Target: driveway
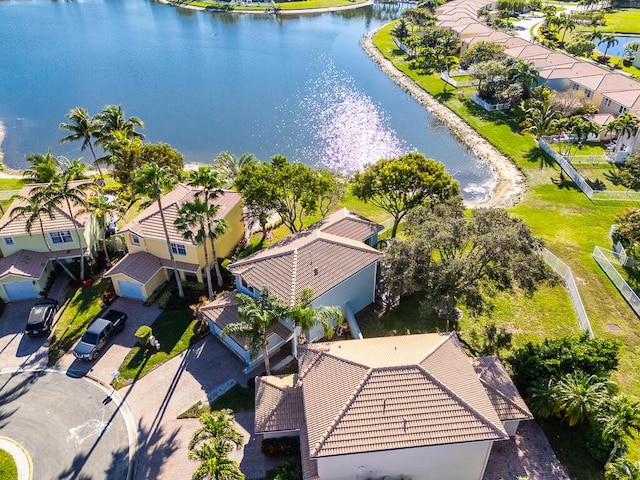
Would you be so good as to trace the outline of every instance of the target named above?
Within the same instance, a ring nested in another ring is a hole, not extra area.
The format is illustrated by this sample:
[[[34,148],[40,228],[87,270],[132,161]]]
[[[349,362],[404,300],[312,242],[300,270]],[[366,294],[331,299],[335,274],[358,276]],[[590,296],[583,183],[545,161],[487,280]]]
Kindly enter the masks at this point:
[[[34,368],[46,367],[48,358],[48,340],[47,336],[37,337],[30,337],[24,334],[25,325],[31,308],[36,300],[32,299],[7,304],[0,318],[0,369],[9,367]]]

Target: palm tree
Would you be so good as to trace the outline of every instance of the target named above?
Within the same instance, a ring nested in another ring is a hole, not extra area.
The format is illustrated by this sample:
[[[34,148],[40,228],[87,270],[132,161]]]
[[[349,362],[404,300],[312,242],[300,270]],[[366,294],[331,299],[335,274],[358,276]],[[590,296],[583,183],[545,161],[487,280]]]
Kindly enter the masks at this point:
[[[60,260],[51,249],[44,230],[43,221],[43,217],[53,220],[54,218],[53,212],[54,206],[43,197],[34,195],[24,196],[19,195],[13,198],[20,203],[9,212],[10,217],[14,218],[18,216],[23,216],[26,220],[26,232],[31,236],[34,223],[37,221],[40,228],[40,232],[42,236],[45,245],[47,249],[57,262],[74,281],[78,281],[76,277],[68,268],[65,263]]]
[[[100,113],[96,114],[95,118],[100,127],[96,135],[96,145],[100,146],[105,152],[111,153],[97,160],[100,162],[104,162],[108,164],[111,156],[116,148],[124,141],[136,138],[143,140],[146,137],[135,128],[144,128],[144,123],[139,117],[126,117],[121,105],[108,105]]]
[[[210,215],[214,217],[219,208],[217,205],[210,205],[197,199],[194,201],[183,205],[178,211],[178,216],[174,223],[177,230],[182,233],[185,240],[195,241],[199,245],[203,245],[205,262],[205,267],[208,289],[209,299],[213,299],[213,291],[211,277],[211,272],[207,245],[208,233],[207,220],[210,214],[209,209],[216,210]]]
[[[619,42],[614,33],[610,32],[607,32],[602,35],[601,40],[599,44],[604,43],[605,43],[605,46],[604,57],[607,57],[607,52],[609,48],[618,44]]]
[[[525,99],[530,97],[532,88],[537,82],[539,78],[539,72],[535,68],[533,64],[519,59],[512,65],[508,68],[508,73],[512,80],[521,84],[523,89],[523,95]]]
[[[269,296],[268,287],[262,287],[259,299],[243,294],[238,294],[235,298],[240,304],[238,311],[241,322],[227,324],[222,331],[222,336],[234,334],[248,340],[251,353],[255,355],[260,349],[263,355],[266,374],[271,375],[267,340],[267,336],[272,328],[281,320],[286,319],[287,307],[275,297]]]
[[[607,463],[604,476],[605,480],[640,480],[640,462],[631,463],[626,457],[619,457],[613,462]]]
[[[604,127],[607,132],[615,132],[619,139],[622,137],[630,138],[636,135],[640,120],[637,116],[629,112],[625,112],[611,121]],[[616,150],[617,152],[621,147],[622,143],[618,141],[617,143]]]
[[[89,197],[83,210],[91,214],[96,220],[101,233],[103,249],[104,255],[108,265],[111,265],[111,261],[109,255],[104,234],[107,222],[107,218],[113,215],[121,215],[127,209],[118,200],[110,202],[100,190],[96,194]]]
[[[228,458],[228,453],[234,448],[240,447],[243,443],[243,437],[235,428],[232,410],[224,409],[214,413],[205,414],[200,417],[201,427],[196,430],[189,444],[189,458],[201,462],[191,479],[236,480],[244,480],[244,476],[236,462]]]
[[[556,386],[556,390],[558,405],[558,409],[563,418],[567,420],[570,426],[574,426],[594,416],[602,406],[608,395],[609,382],[602,380],[595,375],[587,376],[583,374],[574,373],[567,375],[557,382]]]
[[[168,167],[159,167],[156,163],[152,162],[144,166],[135,172],[131,187],[133,192],[147,196],[152,202],[156,202],[158,207],[163,227],[167,249],[173,269],[178,289],[179,298],[184,298],[184,293],[176,261],[174,256],[168,231],[163,207],[162,206],[162,197],[176,185],[177,179]]]
[[[59,156],[56,160],[60,170],[67,172],[70,181],[83,180],[88,178],[86,172],[87,164],[81,162],[80,159],[69,159],[63,156]]]
[[[607,463],[611,462],[623,441],[624,437],[640,431],[640,401],[632,398],[626,395],[619,395],[612,400],[608,406],[607,413],[600,417],[600,420],[604,426],[603,432],[606,437],[613,439],[614,444],[609,456]]]
[[[93,158],[94,164],[97,168],[102,180],[105,180],[101,170],[93,147],[92,140],[100,134],[101,127],[95,117],[91,117],[86,109],[80,107],[76,107],[69,112],[66,117],[69,119],[70,123],[60,123],[59,127],[72,133],[65,137],[59,140],[61,144],[78,140],[82,140],[81,152],[89,147]]]
[[[557,414],[558,414],[558,404],[556,384],[553,379],[549,379],[546,383],[541,381],[529,388],[527,402],[536,416],[543,418],[548,418]]]
[[[232,186],[241,169],[245,166],[259,162],[253,153],[246,153],[238,158],[230,151],[223,151],[214,158],[213,162],[226,176],[229,180],[229,181]]]
[[[322,325],[326,337],[331,338],[333,334],[333,325],[332,320],[342,323],[342,312],[339,306],[328,306],[312,307],[313,293],[312,289],[307,287],[299,294],[295,304],[289,310],[287,314],[287,318],[292,321],[295,327],[299,327],[299,342],[303,344],[305,332],[318,325]]]
[[[604,33],[596,27],[593,27],[591,31],[584,36],[589,40],[599,44],[602,41]]]
[[[211,245],[213,261],[218,286],[221,287],[223,283],[222,275],[220,269],[217,252],[215,246],[215,241],[226,232],[227,225],[224,219],[217,219],[215,218],[219,210],[214,203],[215,199],[224,191],[220,188],[222,183],[216,170],[209,166],[203,166],[191,172],[187,183],[191,186],[203,187],[201,191],[196,193],[196,198],[203,197],[206,208],[206,218],[207,234]],[[211,268],[207,262],[207,269]]]
[[[23,170],[23,175],[28,182],[41,183],[48,183],[58,174],[58,166],[57,159],[51,153],[51,149],[49,149],[46,155],[38,154],[32,154],[27,157],[26,160],[30,165],[27,169]]]
[[[561,14],[560,17],[561,21],[558,25],[563,32],[561,39],[561,43],[564,44],[564,41],[567,31],[572,31],[576,28],[577,24],[575,20],[569,15]]]
[[[81,235],[76,221],[72,205],[79,206],[86,209],[87,194],[90,189],[94,188],[94,184],[87,182],[80,182],[74,181],[75,171],[71,169],[64,171],[49,183],[45,185],[37,185],[31,190],[30,195],[35,196],[37,201],[52,207],[62,204],[66,205],[69,216],[73,224],[77,240],[79,245],[80,259],[80,281],[84,281],[85,261],[85,253]]]
[[[546,100],[544,101],[535,101],[529,108],[525,110],[525,121],[526,127],[524,130],[533,134],[536,138],[540,138],[550,133],[553,128],[554,124],[561,116],[550,101]]]

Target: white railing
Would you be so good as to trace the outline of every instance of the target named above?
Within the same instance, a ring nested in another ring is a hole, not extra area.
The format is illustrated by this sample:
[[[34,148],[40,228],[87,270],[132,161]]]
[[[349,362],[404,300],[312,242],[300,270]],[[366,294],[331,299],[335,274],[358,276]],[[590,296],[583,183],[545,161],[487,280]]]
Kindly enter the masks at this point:
[[[441,72],[440,77],[441,79],[456,88],[469,87],[478,85],[478,80],[468,80],[464,81],[455,79],[453,73],[448,74],[445,72]]]
[[[485,101],[478,96],[477,93],[472,93],[470,96],[475,103],[483,108],[488,111],[494,111],[507,110],[512,106],[508,103],[498,104],[491,104]]]
[[[548,249],[544,248],[542,254],[544,260],[564,281],[565,286],[568,290],[573,307],[576,313],[580,330],[588,332],[590,337],[594,338],[593,330],[591,326],[573,275],[571,270],[568,266],[552,253]]]
[[[619,253],[595,246],[592,256],[634,311],[639,318],[640,316],[640,299],[633,289],[627,283],[614,266],[614,262],[620,264],[621,260],[627,256],[622,257]]]

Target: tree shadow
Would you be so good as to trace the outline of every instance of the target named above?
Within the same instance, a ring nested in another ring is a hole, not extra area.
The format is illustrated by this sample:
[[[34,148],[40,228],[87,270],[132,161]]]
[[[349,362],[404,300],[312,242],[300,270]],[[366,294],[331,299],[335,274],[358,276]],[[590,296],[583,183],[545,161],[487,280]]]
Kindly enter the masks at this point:
[[[162,426],[157,427],[151,431],[152,427],[146,430],[139,421],[138,426],[138,435],[141,440],[138,446],[138,457],[136,463],[136,478],[153,479],[162,478],[163,459],[170,457],[178,450],[177,436],[180,429],[176,428],[170,433],[166,433]],[[188,455],[185,449],[184,456]]]
[[[557,163],[539,147],[532,147],[523,155],[526,160],[532,163],[539,163],[540,169],[547,167],[552,167]]]
[[[555,185],[560,189],[572,190],[576,191],[580,191],[579,187],[569,178],[566,176],[562,170],[560,170],[560,174],[559,178],[550,177],[551,182]]]

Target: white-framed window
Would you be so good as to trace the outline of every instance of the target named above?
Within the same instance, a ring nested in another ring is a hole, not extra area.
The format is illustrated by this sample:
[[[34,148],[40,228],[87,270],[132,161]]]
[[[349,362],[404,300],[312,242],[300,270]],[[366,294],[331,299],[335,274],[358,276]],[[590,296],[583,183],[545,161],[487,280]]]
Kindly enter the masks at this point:
[[[592,92],[591,90],[587,89],[585,90],[585,94],[587,98],[591,98]]]
[[[572,88],[574,89],[572,90],[579,90],[580,86],[577,84],[573,84]]]
[[[608,107],[609,106],[611,105],[611,100],[607,98],[605,98],[604,101],[604,106]]]
[[[4,237],[4,244],[8,246],[12,246],[15,245],[13,237]]]
[[[625,108],[627,107],[621,106],[619,109],[619,113],[621,114],[625,113],[627,109]]]
[[[53,244],[69,243],[73,243],[73,238],[70,231],[66,230],[67,231],[50,232],[49,235]]]
[[[187,254],[186,247],[184,244],[172,243],[171,244],[171,249],[173,253],[173,254],[177,255],[186,256]]]
[[[132,234],[132,242],[135,244],[140,244],[140,240],[138,236],[136,234]]]

